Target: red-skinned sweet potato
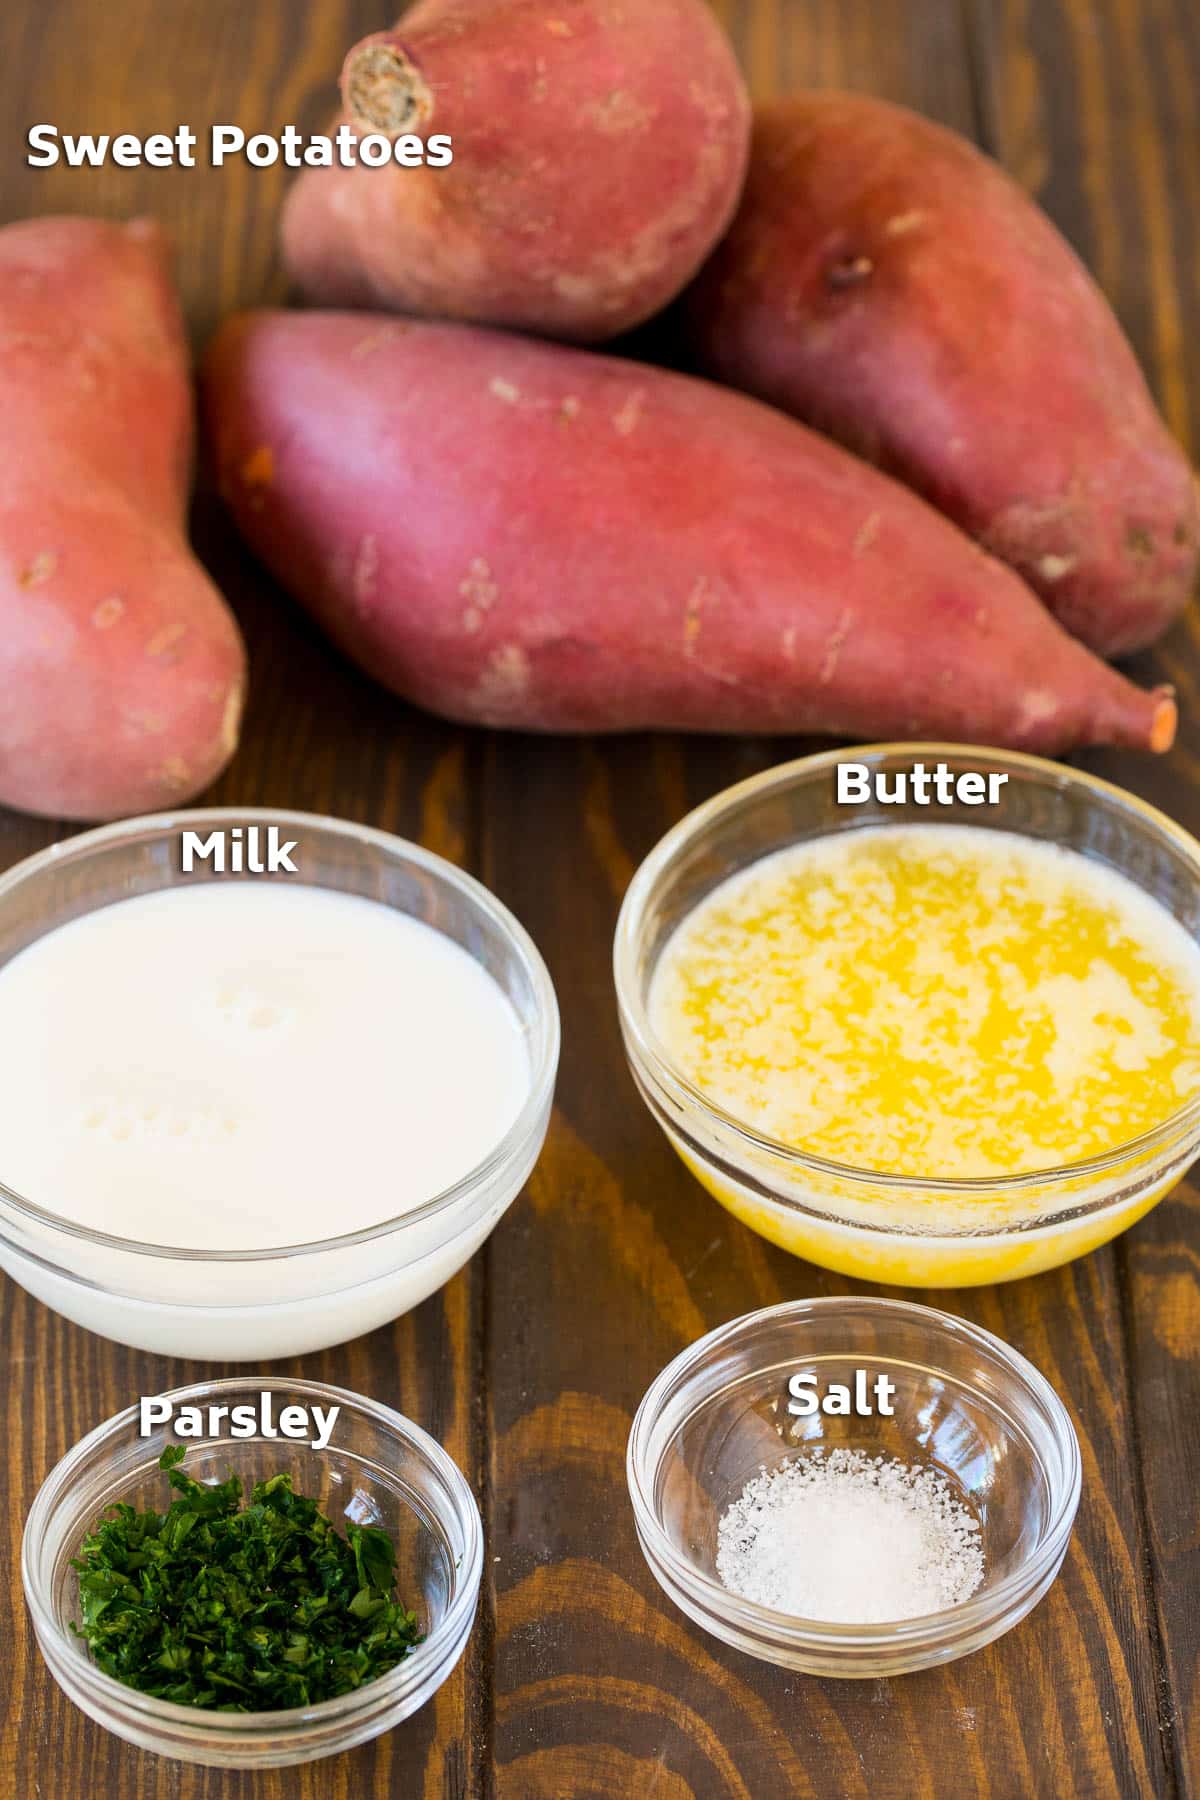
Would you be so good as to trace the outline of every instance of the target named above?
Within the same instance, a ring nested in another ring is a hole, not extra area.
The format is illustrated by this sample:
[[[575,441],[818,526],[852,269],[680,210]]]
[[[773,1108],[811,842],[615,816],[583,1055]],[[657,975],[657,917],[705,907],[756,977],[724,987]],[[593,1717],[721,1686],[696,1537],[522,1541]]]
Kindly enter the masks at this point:
[[[732,230],[684,299],[682,316],[702,370],[782,407],[899,475],[1024,576],[1068,629],[1104,655],[1120,654],[1156,639],[1185,605],[1200,561],[1200,500],[1189,464],[1161,421],[1130,347],[1102,294],[1075,254],[1021,188],[964,139],[912,113],[864,95],[813,92],[758,109],[747,188]]]
[[[332,167],[306,170],[289,193],[283,220],[283,253],[291,275],[308,296],[324,305],[393,307],[403,311],[506,325],[584,342],[614,336],[662,309],[691,278],[730,220],[745,172],[750,108],[732,50],[703,0],[420,0],[394,30],[369,37],[349,52],[342,77],[344,118],[358,134],[450,134],[454,160],[450,167]]]
[[[211,348],[202,371],[206,418],[221,487],[247,540],[353,658],[400,693],[453,719],[558,732],[641,728],[939,736],[1055,750],[1093,741],[1166,749],[1176,718],[1169,695],[1143,693],[1065,634],[1021,581],[903,487],[773,410],[710,384],[638,364],[471,327],[344,314],[259,312],[229,321]]]
[[[109,818],[183,800],[207,785],[229,759],[236,741],[244,688],[244,651],[232,615],[188,549],[184,521],[194,437],[194,405],[183,329],[163,241],[152,221],[119,224],[55,216],[8,226],[0,232],[0,402],[10,442],[0,489],[0,802],[28,811],[84,819]]]

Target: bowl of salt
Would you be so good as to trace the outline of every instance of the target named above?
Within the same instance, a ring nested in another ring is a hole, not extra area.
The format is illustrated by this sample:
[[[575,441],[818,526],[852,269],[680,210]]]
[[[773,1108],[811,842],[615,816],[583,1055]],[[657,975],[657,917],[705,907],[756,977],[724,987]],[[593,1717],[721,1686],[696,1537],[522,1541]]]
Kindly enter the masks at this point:
[[[631,1430],[626,1467],[639,1538],[652,1573],[673,1601],[706,1631],[748,1654],[790,1669],[841,1677],[881,1677],[945,1663],[979,1649],[1019,1623],[1046,1593],[1062,1566],[1080,1496],[1081,1466],[1077,1437],[1062,1402],[1031,1363],[992,1333],[922,1305],[870,1297],[832,1297],[785,1303],[735,1319],[693,1344],[663,1370],[644,1397]]]

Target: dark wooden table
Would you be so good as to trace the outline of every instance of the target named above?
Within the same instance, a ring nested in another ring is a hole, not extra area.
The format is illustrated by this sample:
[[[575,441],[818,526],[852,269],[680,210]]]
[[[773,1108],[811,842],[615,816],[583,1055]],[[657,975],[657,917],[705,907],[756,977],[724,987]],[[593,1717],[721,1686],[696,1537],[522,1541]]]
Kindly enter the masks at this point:
[[[302,1372],[395,1402],[440,1438],[469,1474],[484,1513],[488,1549],[479,1620],[462,1665],[431,1706],[399,1730],[339,1760],[260,1779],[183,1768],[129,1750],[65,1702],[43,1666],[27,1624],[17,1561],[24,1514],[47,1469],[81,1434],[140,1394],[216,1372],[124,1350],[73,1327],[0,1279],[7,1523],[0,1540],[9,1613],[0,1625],[0,1781],[5,1795],[65,1800],[207,1797],[499,1796],[499,1800],[740,1800],[1171,1796],[1200,1790],[1200,1200],[1185,1186],[1120,1241],[1070,1268],[1005,1288],[928,1296],[1002,1334],[1040,1365],[1067,1402],[1083,1440],[1084,1500],[1062,1580],[1019,1631],[948,1671],[857,1685],[791,1676],[742,1658],[699,1633],[661,1595],[640,1558],[625,1492],[623,1451],[632,1413],[647,1382],[680,1348],[720,1320],[784,1297],[848,1291],[852,1285],[774,1250],[727,1217],[678,1166],[635,1095],[620,1053],[609,970],[610,933],[632,868],[689,805],[800,746],[707,741],[536,741],[455,730],[393,701],[338,658],[241,549],[205,495],[197,503],[198,542],[248,632],[254,677],[243,748],[211,800],[330,811],[411,836],[478,873],[521,916],[547,955],[563,1008],[564,1048],[557,1112],[530,1188],[467,1270],[413,1315],[356,1343],[303,1360]],[[802,84],[858,86],[917,106],[980,139],[1037,194],[1095,268],[1133,338],[1174,429],[1195,453],[1200,437],[1200,14],[1193,0],[724,0],[720,7],[759,96]],[[0,219],[47,211],[158,212],[174,228],[189,313],[198,338],[230,307],[282,295],[273,228],[285,177],[280,171],[29,172],[22,151],[27,125],[142,132],[231,120],[256,129],[321,128],[344,46],[391,17],[381,0],[9,0],[0,23]],[[1200,640],[1194,615],[1137,674],[1176,682],[1184,721],[1178,750],[1162,763],[1105,755],[1093,765],[1200,830]],[[71,827],[0,814],[0,865],[13,862]]]

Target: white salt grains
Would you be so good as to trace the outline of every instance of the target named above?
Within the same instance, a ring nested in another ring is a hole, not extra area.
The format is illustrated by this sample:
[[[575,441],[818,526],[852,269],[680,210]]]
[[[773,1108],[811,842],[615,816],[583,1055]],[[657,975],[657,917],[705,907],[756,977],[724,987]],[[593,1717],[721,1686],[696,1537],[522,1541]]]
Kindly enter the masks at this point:
[[[972,1595],[985,1572],[978,1522],[938,1472],[843,1448],[798,1458],[753,1478],[719,1521],[717,1570],[725,1586],[744,1598],[788,1615],[826,1622],[867,1625],[913,1618],[954,1606]]]

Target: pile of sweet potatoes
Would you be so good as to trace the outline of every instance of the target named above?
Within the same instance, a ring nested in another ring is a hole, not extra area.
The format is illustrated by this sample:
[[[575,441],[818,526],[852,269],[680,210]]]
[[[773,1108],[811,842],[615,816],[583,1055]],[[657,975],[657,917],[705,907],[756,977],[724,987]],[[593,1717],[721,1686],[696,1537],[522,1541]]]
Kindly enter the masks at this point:
[[[545,731],[672,729],[948,737],[1060,751],[1091,742],[1166,749],[1176,730],[1172,695],[1140,690],[1101,659],[1152,642],[1187,604],[1200,560],[1200,500],[1188,461],[1166,431],[1116,319],[1080,262],[1029,198],[973,147],[925,119],[861,95],[803,94],[752,114],[731,51],[703,0],[418,0],[398,26],[351,48],[342,73],[342,125],[391,137],[436,131],[453,139],[450,165],[306,168],[282,217],[284,262],[309,300],[350,310],[249,313],[226,323],[202,371],[207,430],[219,485],[246,540],[347,652],[404,697],[459,720]],[[0,508],[0,614],[13,702],[0,723],[0,800],[38,810],[104,817],[195,792],[233,750],[244,679],[237,628],[188,549],[182,526],[192,421],[177,310],[151,230],[54,219],[0,231],[0,398],[25,416],[25,450]],[[589,350],[664,309],[691,376]]]

